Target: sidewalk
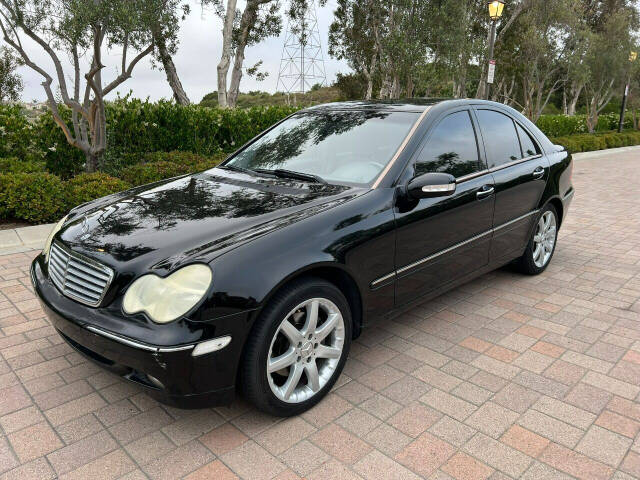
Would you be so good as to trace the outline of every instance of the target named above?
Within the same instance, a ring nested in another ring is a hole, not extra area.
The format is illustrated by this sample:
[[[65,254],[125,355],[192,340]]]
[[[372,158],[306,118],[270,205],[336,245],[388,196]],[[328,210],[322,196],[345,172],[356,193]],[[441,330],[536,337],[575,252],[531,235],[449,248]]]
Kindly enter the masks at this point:
[[[42,249],[50,231],[56,223],[52,223],[37,226],[23,227],[15,229],[0,230],[0,255],[19,253],[36,249]],[[574,159],[578,160],[592,158],[596,158],[628,152],[637,151],[640,153],[640,146],[633,146],[581,153],[573,154]]]

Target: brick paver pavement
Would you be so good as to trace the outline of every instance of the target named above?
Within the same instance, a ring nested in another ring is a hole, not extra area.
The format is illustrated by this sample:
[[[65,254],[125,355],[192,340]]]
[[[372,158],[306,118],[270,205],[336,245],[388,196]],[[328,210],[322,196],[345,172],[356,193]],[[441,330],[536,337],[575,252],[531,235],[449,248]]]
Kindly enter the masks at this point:
[[[575,161],[574,180],[577,194],[561,233],[555,258],[543,276],[525,277],[506,269],[491,273],[393,320],[370,327],[355,344],[338,387],[318,406],[300,417],[285,420],[267,417],[238,399],[231,407],[184,412],[157,404],[139,388],[93,366],[66,346],[48,323],[32,293],[27,272],[33,252],[0,257],[0,479],[96,478],[281,479],[307,478],[372,479],[474,479],[537,478],[625,479],[640,478],[640,155],[637,150],[612,156]]]

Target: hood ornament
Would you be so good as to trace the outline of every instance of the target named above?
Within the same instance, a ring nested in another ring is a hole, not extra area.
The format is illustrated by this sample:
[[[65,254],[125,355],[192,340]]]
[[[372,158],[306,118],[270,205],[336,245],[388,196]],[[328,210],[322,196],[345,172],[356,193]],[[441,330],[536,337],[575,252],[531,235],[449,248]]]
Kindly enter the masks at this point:
[[[85,240],[90,237],[89,224],[87,217],[85,216],[82,221],[81,226],[81,230],[82,232],[80,236],[80,240]]]

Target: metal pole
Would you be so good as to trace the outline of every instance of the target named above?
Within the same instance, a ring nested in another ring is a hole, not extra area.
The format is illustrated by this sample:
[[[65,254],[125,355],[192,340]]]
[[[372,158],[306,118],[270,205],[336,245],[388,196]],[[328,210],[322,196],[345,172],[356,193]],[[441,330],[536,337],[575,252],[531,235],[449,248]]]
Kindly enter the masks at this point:
[[[625,89],[624,89],[622,102],[620,116],[619,120],[618,133],[621,133],[623,129],[624,125],[624,118],[626,107],[627,99],[629,91],[630,85],[630,78],[629,81],[625,86]]]
[[[488,62],[493,61],[495,39],[496,37],[496,26],[497,22],[492,20],[491,27],[491,31],[489,43]],[[489,71],[489,62],[487,65],[487,75],[485,79],[485,92],[484,99],[488,100],[490,91],[490,85],[488,81]]]

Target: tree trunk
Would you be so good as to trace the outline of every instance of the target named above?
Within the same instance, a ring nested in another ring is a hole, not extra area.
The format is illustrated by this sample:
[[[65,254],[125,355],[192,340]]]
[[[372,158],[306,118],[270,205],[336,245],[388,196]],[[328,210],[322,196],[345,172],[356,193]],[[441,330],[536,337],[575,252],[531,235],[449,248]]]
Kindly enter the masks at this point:
[[[567,114],[572,116],[576,114],[577,103],[579,99],[584,86],[580,85],[572,84],[570,89],[570,93],[571,97],[569,103],[567,107]]]
[[[593,97],[590,103],[587,107],[587,116],[586,121],[589,134],[590,133],[594,133],[597,126],[599,115],[597,103],[598,103],[595,97]]]
[[[165,40],[163,36],[154,32],[154,42],[158,49],[159,56],[162,63],[169,84],[173,92],[173,95],[176,102],[181,105],[189,105],[190,101],[182,85],[172,58],[167,48]]]
[[[91,173],[96,172],[98,169],[99,161],[99,157],[96,155],[90,152],[85,152],[85,168],[86,172]]]
[[[232,108],[236,106],[237,100],[239,93],[239,88],[243,72],[244,54],[246,47],[252,28],[255,24],[257,17],[258,3],[254,1],[249,0],[242,15],[240,26],[240,34],[237,43],[234,58],[234,63],[229,91],[227,97],[228,106]]]
[[[232,53],[232,45],[233,23],[235,16],[237,0],[227,0],[227,7],[222,30],[223,38],[223,45],[221,58],[217,68],[217,76],[218,102],[220,107],[225,108],[228,106],[227,95],[227,76],[230,65],[230,61]]]

